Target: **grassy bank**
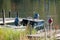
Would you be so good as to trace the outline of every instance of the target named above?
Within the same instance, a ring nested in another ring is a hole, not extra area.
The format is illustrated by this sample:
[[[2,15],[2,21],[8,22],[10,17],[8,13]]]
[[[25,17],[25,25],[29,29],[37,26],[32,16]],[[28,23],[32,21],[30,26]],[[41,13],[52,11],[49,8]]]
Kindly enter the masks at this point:
[[[30,35],[30,33],[33,34],[37,33],[36,32],[36,30],[34,29],[31,30],[31,26],[29,25],[25,28],[27,29],[23,31],[23,30],[16,29],[12,28],[0,28],[0,40],[29,40],[27,36],[28,35]],[[46,34],[42,39],[41,37],[36,39],[37,38],[32,38],[32,40],[35,40],[33,39],[38,40],[45,40],[46,38]],[[53,37],[51,40],[57,40],[55,38],[55,37]],[[51,38],[47,38],[47,40],[50,40],[50,39]],[[53,36],[55,36],[56,35],[51,35]]]
[[[17,30],[12,29],[8,28],[0,28],[0,40],[20,40],[20,32]]]
[[[0,40],[28,40],[27,36],[25,36],[30,34],[30,32],[29,27],[28,29],[27,27],[25,31],[17,29],[11,28],[7,28],[3,27],[5,28],[0,28]],[[31,32],[32,34],[36,33],[35,29],[34,28]]]

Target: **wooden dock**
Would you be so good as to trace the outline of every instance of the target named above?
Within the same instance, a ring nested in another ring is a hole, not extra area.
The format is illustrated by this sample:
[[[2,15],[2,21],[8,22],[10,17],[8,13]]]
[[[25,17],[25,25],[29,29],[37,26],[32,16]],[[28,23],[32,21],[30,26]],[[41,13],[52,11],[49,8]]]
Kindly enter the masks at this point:
[[[5,18],[5,23],[11,23],[15,21],[15,18]],[[0,18],[0,24],[3,24],[3,18]],[[22,21],[22,18],[19,18],[19,21]]]

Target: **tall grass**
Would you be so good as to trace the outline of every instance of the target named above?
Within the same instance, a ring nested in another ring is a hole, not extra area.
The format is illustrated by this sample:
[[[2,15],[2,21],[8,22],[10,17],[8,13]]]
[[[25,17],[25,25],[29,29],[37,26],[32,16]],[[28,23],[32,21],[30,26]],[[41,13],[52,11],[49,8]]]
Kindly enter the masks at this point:
[[[32,27],[29,23],[26,27],[26,30],[24,31],[20,31],[20,40],[29,40],[27,36],[28,35],[35,34],[36,32],[36,30],[32,28]]]
[[[20,40],[20,32],[17,30],[9,28],[0,28],[0,40]]]
[[[36,30],[35,29],[31,29],[31,27],[29,25],[25,28],[27,29],[23,31],[18,29],[8,28],[0,28],[0,40],[28,40],[27,35],[29,35],[31,31],[31,35],[32,34],[36,33]]]
[[[27,35],[30,35],[30,34],[36,34],[37,31],[35,29],[33,29],[31,25],[27,25],[26,30],[23,31],[18,29],[13,29],[13,28],[0,28],[0,40],[30,40],[28,39]],[[45,40],[45,37],[42,38],[39,38],[37,40],[42,40],[42,39]],[[53,37],[53,39],[52,40],[56,40],[55,37]],[[50,38],[47,38],[47,40],[50,40]],[[52,36],[55,36],[55,35],[52,35]],[[33,37],[32,40],[34,39]],[[35,38],[36,39],[36,38]]]

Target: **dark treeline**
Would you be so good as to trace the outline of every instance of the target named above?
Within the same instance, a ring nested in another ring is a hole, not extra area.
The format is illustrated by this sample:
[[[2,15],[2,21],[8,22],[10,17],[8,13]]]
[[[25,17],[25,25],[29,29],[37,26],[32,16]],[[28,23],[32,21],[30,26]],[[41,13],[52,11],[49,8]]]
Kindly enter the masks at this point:
[[[25,17],[32,16],[33,18],[34,12],[35,12],[40,14],[40,18],[41,18],[45,19],[48,13],[45,13],[48,12],[48,10],[45,12],[45,6],[43,5],[45,5],[44,1],[46,1],[46,4],[48,4],[48,0],[0,0],[0,17],[2,17],[2,15],[1,10],[4,9],[6,13],[6,17],[10,16],[9,15],[8,12],[9,14],[9,10],[11,10],[11,17],[16,17],[16,12],[18,12],[20,18],[21,17]],[[54,22],[56,22],[56,24],[60,24],[60,0],[50,0],[49,8],[49,15],[53,17],[52,18],[54,19]]]

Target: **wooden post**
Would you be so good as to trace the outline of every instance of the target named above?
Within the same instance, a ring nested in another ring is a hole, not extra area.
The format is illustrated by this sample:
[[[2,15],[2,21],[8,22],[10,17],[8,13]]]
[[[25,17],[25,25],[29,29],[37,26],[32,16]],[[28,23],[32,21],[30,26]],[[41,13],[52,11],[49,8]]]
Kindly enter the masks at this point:
[[[18,18],[18,11],[16,15],[17,15]]]
[[[10,10],[9,13],[9,19],[11,15],[10,16],[11,12]]]
[[[2,10],[3,21],[3,25],[5,25],[5,10]]]

